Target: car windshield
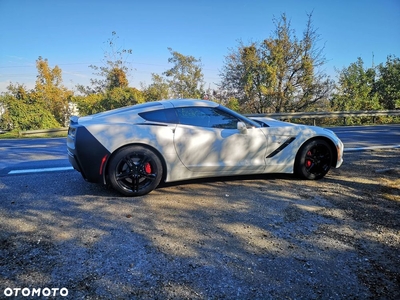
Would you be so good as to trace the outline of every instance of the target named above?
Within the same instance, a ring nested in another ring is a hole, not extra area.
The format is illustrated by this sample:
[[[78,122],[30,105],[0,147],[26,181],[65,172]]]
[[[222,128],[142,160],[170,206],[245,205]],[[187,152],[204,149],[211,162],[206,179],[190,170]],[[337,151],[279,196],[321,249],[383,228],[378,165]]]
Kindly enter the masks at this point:
[[[250,124],[250,126],[258,128],[262,126],[261,125],[253,120],[250,119],[228,108],[221,105],[218,108],[221,110],[225,111],[234,116],[242,121],[247,124]]]

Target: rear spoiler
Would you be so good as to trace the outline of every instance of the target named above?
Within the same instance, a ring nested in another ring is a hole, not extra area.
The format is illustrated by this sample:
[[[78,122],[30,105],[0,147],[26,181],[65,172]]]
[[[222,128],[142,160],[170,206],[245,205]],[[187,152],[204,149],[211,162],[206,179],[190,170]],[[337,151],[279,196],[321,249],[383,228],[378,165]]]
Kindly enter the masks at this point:
[[[70,122],[73,123],[78,123],[78,121],[79,117],[74,115],[72,116],[70,116]]]

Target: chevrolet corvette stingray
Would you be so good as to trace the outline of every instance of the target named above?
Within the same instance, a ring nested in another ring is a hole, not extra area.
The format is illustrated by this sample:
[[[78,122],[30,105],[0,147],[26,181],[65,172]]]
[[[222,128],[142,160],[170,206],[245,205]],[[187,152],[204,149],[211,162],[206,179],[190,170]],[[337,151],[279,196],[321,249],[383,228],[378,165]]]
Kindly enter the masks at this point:
[[[298,125],[262,117],[248,118],[212,101],[188,99],[176,99],[151,102],[116,109],[84,117],[71,116],[67,140],[68,157],[71,164],[87,181],[110,185],[122,194],[128,196],[137,196],[147,194],[157,187],[161,181],[170,182],[198,178],[248,174],[283,173],[295,173],[299,178],[312,179],[322,179],[332,167],[339,168],[343,161],[343,145],[339,138],[330,130],[313,126]]]

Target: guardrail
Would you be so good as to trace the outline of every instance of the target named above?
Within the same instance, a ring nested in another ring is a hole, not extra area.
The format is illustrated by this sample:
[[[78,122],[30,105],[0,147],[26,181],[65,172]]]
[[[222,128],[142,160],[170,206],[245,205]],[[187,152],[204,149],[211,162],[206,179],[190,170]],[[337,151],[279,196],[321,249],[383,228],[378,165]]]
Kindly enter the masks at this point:
[[[312,119],[315,126],[316,122],[316,119],[327,118],[344,118],[344,125],[346,125],[346,118],[351,117],[372,117],[374,123],[376,117],[383,116],[400,116],[400,110],[380,110],[378,111],[356,111],[342,112],[338,111],[330,112],[304,112],[282,113],[258,114],[245,114],[245,116],[250,117],[268,117],[279,120],[284,120],[289,121],[292,119]],[[52,129],[34,130],[24,131],[20,131],[19,133],[20,137],[25,136],[45,135],[54,136],[62,134],[67,134],[68,128],[56,128]]]
[[[59,136],[63,134],[65,134],[66,135],[68,131],[68,128],[55,128],[51,129],[44,129],[36,130],[20,131],[19,134],[20,137],[32,136],[32,137],[40,135],[55,136]]]
[[[251,117],[268,117],[280,120],[301,119],[312,119],[314,126],[316,122],[316,119],[327,118],[343,118],[344,122],[344,125],[346,125],[346,118],[351,117],[372,117],[375,124],[376,117],[383,116],[400,116],[400,110],[377,110],[375,111],[353,111],[343,112],[339,111],[329,112],[304,112],[282,113],[258,114],[247,114],[244,116]]]

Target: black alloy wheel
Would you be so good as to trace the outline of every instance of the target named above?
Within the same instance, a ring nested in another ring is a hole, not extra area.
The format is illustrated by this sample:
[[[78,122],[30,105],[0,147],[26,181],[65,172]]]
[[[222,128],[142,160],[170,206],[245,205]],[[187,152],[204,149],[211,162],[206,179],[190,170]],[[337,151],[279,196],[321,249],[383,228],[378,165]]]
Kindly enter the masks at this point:
[[[332,163],[332,150],[328,143],[321,139],[316,139],[305,143],[299,151],[296,158],[295,165],[295,173],[299,176],[306,179],[316,180],[323,178],[327,174],[331,167]]]
[[[111,159],[108,169],[108,174],[110,182],[113,188],[124,195],[129,196],[138,196],[147,194],[156,188],[161,181],[163,170],[162,164],[157,154],[156,154],[150,149],[140,146],[128,146],[118,151]]]

